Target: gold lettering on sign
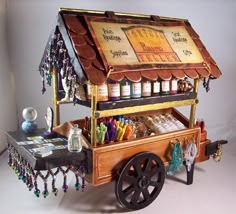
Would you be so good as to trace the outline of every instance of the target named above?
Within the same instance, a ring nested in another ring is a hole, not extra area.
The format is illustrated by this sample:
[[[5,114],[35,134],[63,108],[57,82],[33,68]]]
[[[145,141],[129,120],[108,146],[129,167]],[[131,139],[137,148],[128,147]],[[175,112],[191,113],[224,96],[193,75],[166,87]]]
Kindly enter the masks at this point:
[[[174,52],[165,36],[163,31],[159,30],[153,29],[150,27],[133,26],[126,28],[122,28],[122,29],[125,33],[136,54],[139,61],[142,62],[180,62],[180,61],[176,53]]]

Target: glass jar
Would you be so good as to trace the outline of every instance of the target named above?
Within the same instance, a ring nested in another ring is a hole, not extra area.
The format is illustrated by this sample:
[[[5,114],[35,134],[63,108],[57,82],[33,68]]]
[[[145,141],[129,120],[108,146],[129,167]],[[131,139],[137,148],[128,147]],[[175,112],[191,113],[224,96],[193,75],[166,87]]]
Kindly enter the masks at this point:
[[[141,96],[141,82],[132,82],[131,85],[131,98],[140,98]]]
[[[116,81],[110,80],[109,79],[107,83],[108,89],[108,99],[112,101],[120,100],[120,83]]]
[[[141,93],[142,97],[150,97],[151,95],[151,81],[150,81],[146,79],[145,79],[143,80],[142,81],[142,82],[141,91],[142,89]]]
[[[121,99],[130,99],[131,91],[130,82],[126,79],[125,78],[121,81],[120,86],[120,91]]]
[[[172,79],[170,82],[170,94],[173,95],[177,94],[178,87],[178,83],[177,79]]]
[[[152,84],[152,96],[159,96],[160,94],[160,83],[157,79],[156,81],[153,81]]]
[[[108,91],[107,84],[105,83],[101,85],[98,85],[97,88],[97,101],[108,101]],[[90,100],[91,100],[92,94],[92,87],[93,87],[91,83],[90,82],[89,80],[86,85],[87,87],[87,99]]]
[[[166,80],[163,80],[161,83],[161,95],[169,95],[170,87],[170,81]]]
[[[108,101],[108,88],[106,83],[105,83],[101,85],[98,85],[97,90],[97,101]]]
[[[81,136],[82,130],[77,126],[79,125],[75,124],[74,127],[71,128],[69,133],[68,140],[68,150],[71,152],[81,152],[82,148],[82,141]]]

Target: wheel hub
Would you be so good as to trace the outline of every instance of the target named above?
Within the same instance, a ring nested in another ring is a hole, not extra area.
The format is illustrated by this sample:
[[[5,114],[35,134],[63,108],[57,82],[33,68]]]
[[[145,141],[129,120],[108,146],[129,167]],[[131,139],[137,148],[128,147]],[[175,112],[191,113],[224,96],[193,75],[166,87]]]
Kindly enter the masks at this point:
[[[145,176],[143,176],[139,179],[138,184],[139,188],[144,189],[148,187],[150,183],[150,181],[149,177],[148,177],[144,175]]]

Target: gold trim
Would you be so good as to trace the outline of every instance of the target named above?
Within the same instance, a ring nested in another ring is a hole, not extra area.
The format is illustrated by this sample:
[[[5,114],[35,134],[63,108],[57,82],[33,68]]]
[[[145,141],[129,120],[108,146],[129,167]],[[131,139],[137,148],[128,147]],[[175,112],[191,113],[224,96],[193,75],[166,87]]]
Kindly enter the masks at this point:
[[[193,128],[194,126],[195,120],[196,106],[198,102],[198,100],[196,97],[196,102],[191,105],[190,118],[189,124],[189,128]],[[197,95],[198,94],[199,84],[200,80],[199,79],[195,79],[194,82],[194,91]]]
[[[106,11],[94,10],[81,9],[67,8],[61,8],[60,7],[59,12],[65,12],[70,11],[68,12],[84,13],[82,12],[97,14],[105,14]],[[115,12],[113,13],[117,16],[128,16],[133,17],[146,18],[150,18],[151,20],[151,15],[139,14],[131,13],[119,12]],[[179,21],[188,21],[188,19],[176,18],[161,16],[159,16],[161,20]]]
[[[168,102],[152,104],[144,105],[140,106],[128,107],[116,109],[100,111],[96,111],[95,113],[95,117],[97,118],[102,117],[113,116],[121,114],[128,114],[138,112],[152,111],[153,110],[164,109],[174,107],[176,107],[188,105],[192,105],[196,103],[196,99],[188,99],[190,100],[185,100]]]
[[[91,143],[92,147],[96,147],[96,134],[97,120],[96,116],[95,112],[96,114],[97,104],[97,85],[92,85],[92,89],[91,106]]]
[[[53,68],[52,80],[53,82],[53,101],[54,117],[54,126],[58,126],[60,123],[60,109],[58,101],[58,89],[57,72],[55,65]]]
[[[101,14],[105,14],[105,11],[93,10],[80,9],[70,8],[61,8],[60,7],[59,12],[65,12],[69,11],[70,12],[83,13],[84,12],[88,13]]]
[[[59,105],[64,104],[70,104],[74,102],[72,101],[62,101],[61,100],[57,101],[58,106]]]

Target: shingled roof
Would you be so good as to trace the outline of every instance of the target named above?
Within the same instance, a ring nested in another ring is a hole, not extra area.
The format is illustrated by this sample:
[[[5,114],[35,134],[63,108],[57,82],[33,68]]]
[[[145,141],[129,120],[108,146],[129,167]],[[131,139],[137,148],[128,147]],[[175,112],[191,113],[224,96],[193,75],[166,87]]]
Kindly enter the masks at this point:
[[[63,66],[69,66],[72,71],[76,74],[79,82],[83,83],[87,80],[94,84],[98,85],[104,83],[108,78],[117,81],[121,81],[124,77],[131,81],[136,82],[144,78],[151,80],[155,80],[159,78],[163,80],[168,80],[172,78],[182,78],[187,76],[193,79],[200,78],[216,78],[220,77],[221,73],[216,63],[213,59],[188,21],[183,19],[177,19],[148,15],[127,14],[121,13],[98,11],[93,11],[66,9],[61,9],[58,15],[57,23],[52,32],[40,65],[40,69],[45,69],[45,63],[52,62],[59,68],[63,68]]]

